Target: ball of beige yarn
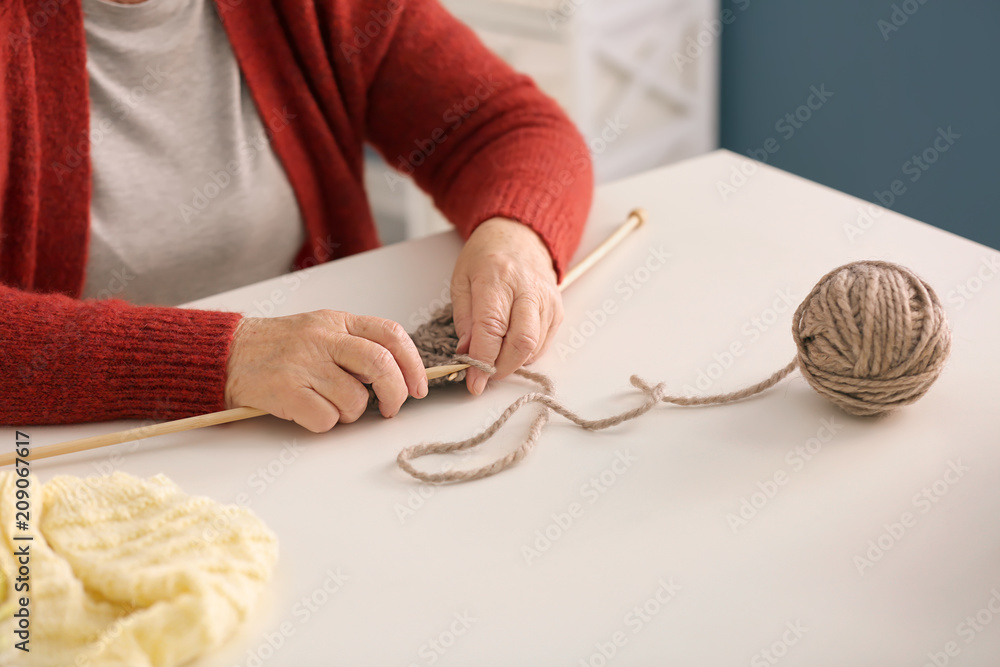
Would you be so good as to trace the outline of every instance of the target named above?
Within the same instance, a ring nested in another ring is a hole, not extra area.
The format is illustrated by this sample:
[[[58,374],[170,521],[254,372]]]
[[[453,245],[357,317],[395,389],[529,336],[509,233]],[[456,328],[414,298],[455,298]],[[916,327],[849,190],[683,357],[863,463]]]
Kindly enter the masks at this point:
[[[839,267],[822,278],[798,308],[793,319],[793,334],[798,350],[798,364],[800,371],[813,388],[847,412],[856,415],[878,415],[914,402],[924,395],[941,372],[950,350],[950,332],[942,306],[933,289],[907,268],[884,261],[859,261]]]

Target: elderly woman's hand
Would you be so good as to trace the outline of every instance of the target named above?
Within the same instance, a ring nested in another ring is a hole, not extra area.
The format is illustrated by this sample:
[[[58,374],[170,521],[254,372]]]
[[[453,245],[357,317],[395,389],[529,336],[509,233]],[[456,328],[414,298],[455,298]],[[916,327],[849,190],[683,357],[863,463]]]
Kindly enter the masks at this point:
[[[326,432],[339,422],[354,422],[365,412],[369,398],[368,390],[362,383],[371,384],[378,399],[381,414],[387,418],[395,415],[408,395],[419,399],[427,395],[427,380],[422,362],[410,338],[400,325],[389,320],[322,309],[314,312],[274,318],[244,318],[238,326],[231,345],[225,394],[227,407],[247,406],[259,408],[284,419],[293,420],[313,432]]]
[[[456,263],[451,283],[455,325],[459,340],[458,352],[495,366],[497,379],[507,376],[525,363],[530,363],[544,352],[551,337],[562,321],[563,309],[552,259],[542,239],[527,226],[509,219],[493,218],[480,224],[468,239]],[[481,394],[489,377],[475,368],[467,372],[467,386],[472,393]]]

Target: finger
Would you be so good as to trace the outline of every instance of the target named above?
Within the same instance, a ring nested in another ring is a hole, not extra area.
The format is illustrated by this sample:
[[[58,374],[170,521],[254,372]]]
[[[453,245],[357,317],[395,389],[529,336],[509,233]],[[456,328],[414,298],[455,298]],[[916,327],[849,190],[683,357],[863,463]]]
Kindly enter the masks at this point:
[[[345,322],[348,333],[372,341],[390,352],[393,358],[396,366],[400,370],[409,394],[416,398],[426,397],[428,390],[426,372],[422,361],[412,340],[401,325],[394,321],[375,317],[349,315]]]
[[[545,331],[542,338],[541,344],[525,363],[525,365],[532,364],[545,354],[549,348],[563,320],[564,313],[560,294],[556,293],[545,313],[549,318],[548,324],[544,325],[545,319],[543,316],[543,328]]]
[[[379,408],[382,415],[386,417],[395,416],[408,394],[407,387],[403,374],[394,357],[388,349],[366,338],[344,334],[335,334],[331,340],[332,358],[335,364],[365,383],[371,384],[379,400]]]
[[[334,427],[340,420],[340,413],[335,406],[309,386],[301,386],[292,391],[286,393],[273,411],[274,415],[282,419],[292,421],[315,433],[325,433]]]
[[[497,372],[494,377],[501,380],[524,364],[541,344],[541,306],[537,296],[522,294],[515,298],[511,310],[508,328],[495,364]]]
[[[451,287],[451,294],[453,310],[453,319],[458,340],[456,354],[467,354],[469,349],[469,342],[472,323],[472,305],[471,290],[468,279],[453,279]]]
[[[370,394],[362,382],[341,368],[330,364],[324,373],[312,378],[312,386],[316,392],[332,404],[339,413],[340,417],[339,421],[345,423],[353,423],[364,414],[368,406]]]
[[[472,306],[472,323],[469,336],[469,356],[477,360],[494,365],[503,345],[503,339],[507,332],[513,298],[511,287],[502,283],[473,282],[471,286]],[[467,385],[473,394],[481,394],[487,383],[488,375],[477,369],[470,369],[467,374]]]

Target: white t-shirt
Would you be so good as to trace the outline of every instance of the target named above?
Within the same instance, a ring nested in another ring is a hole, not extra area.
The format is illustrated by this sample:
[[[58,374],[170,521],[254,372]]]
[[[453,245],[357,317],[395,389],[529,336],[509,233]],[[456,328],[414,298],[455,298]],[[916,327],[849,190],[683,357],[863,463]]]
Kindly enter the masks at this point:
[[[100,0],[83,0],[90,88],[90,144],[93,179],[89,252],[83,298],[122,298],[138,304],[174,305],[286,273],[306,239],[297,203],[284,170],[270,147],[267,133],[245,83],[212,0],[149,0],[128,6]],[[295,120],[278,118],[279,109],[271,125],[280,129]]]

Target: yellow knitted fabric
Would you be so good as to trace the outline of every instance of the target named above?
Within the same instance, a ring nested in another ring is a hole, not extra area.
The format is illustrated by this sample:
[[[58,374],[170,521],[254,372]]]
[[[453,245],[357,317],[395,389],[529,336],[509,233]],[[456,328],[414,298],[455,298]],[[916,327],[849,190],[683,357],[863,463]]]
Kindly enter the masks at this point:
[[[1,593],[0,666],[165,667],[184,664],[227,639],[246,616],[271,575],[277,556],[277,538],[257,517],[242,507],[224,506],[207,498],[188,496],[162,474],[145,481],[119,471],[108,477],[56,477],[44,485],[31,476],[32,501],[30,531],[15,531],[15,473],[0,471],[0,569],[6,576],[6,601]],[[22,594],[9,589],[17,571],[14,559],[16,536],[30,535],[30,654],[14,648],[11,601]]]

